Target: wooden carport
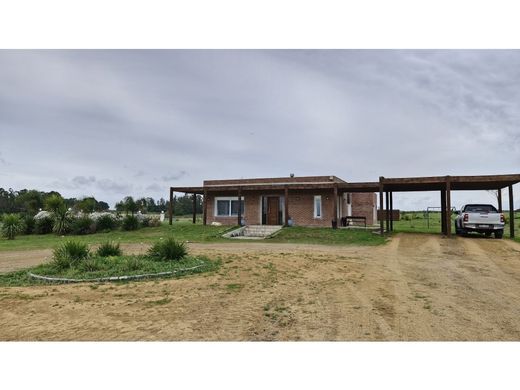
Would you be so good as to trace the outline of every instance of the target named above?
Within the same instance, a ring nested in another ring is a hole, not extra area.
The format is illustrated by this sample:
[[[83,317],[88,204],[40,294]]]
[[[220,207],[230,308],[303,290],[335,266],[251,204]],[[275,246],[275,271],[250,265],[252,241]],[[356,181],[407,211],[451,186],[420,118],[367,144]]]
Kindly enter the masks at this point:
[[[442,231],[447,237],[451,236],[451,191],[462,190],[497,190],[499,195],[498,200],[498,207],[500,212],[502,212],[502,207],[501,190],[507,187],[509,192],[509,213],[510,235],[514,239],[514,214],[513,185],[520,182],[520,174],[513,174],[509,175],[462,176],[409,177],[411,178],[391,178],[379,177],[379,193],[380,209],[383,210],[383,194],[385,194],[386,202],[386,231],[393,231],[393,224],[390,217],[393,210],[393,192],[399,192],[422,191],[440,191]],[[380,230],[381,234],[385,231],[384,222],[381,218],[380,223]]]

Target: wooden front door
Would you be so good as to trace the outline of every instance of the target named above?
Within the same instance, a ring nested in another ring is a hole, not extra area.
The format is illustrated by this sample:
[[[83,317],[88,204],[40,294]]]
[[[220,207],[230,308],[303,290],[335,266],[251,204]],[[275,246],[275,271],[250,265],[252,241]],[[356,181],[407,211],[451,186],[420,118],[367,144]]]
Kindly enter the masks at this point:
[[[278,225],[279,223],[279,206],[280,202],[279,197],[268,197],[267,200],[267,215],[266,224],[269,225]]]

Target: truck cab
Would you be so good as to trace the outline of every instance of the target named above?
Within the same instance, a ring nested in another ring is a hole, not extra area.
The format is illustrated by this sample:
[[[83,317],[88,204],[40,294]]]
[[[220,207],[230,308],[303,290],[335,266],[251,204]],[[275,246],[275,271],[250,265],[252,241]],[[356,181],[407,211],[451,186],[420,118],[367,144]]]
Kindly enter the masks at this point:
[[[493,233],[495,238],[502,238],[505,224],[505,218],[503,214],[498,212],[498,211],[493,205],[487,204],[468,204],[463,206],[461,210],[457,214],[455,221],[455,233],[460,235],[475,232],[484,234],[488,237]]]

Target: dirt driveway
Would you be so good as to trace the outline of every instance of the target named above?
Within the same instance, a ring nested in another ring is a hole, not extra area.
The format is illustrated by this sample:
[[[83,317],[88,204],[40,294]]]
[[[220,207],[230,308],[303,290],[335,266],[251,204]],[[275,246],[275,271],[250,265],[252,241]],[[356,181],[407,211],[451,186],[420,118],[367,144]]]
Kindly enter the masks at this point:
[[[348,247],[278,244],[191,244],[192,252],[222,258],[223,265],[218,273],[186,277],[182,279],[119,284],[42,286],[21,288],[0,288],[0,340],[520,340],[520,245],[509,240],[466,238],[445,239],[435,235],[400,234],[385,246],[373,247]],[[43,251],[32,251],[20,256],[30,264],[50,254]],[[136,245],[126,248],[133,251],[146,250],[143,246]]]

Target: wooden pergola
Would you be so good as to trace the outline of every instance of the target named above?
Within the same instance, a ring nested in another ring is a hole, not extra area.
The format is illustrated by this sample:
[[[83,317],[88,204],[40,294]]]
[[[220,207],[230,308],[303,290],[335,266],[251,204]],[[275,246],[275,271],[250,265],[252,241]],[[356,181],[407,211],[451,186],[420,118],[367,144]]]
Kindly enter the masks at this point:
[[[509,194],[509,213],[510,235],[514,239],[514,212],[513,185],[520,182],[520,174],[513,174],[509,175],[462,176],[409,177],[411,178],[391,178],[379,177],[379,199],[380,209],[383,210],[383,193],[386,201],[385,221],[380,220],[380,231],[382,235],[385,229],[384,223],[386,222],[386,231],[393,231],[393,222],[391,217],[393,209],[393,192],[399,192],[424,191],[439,191],[441,203],[441,221],[442,233],[449,237],[451,234],[451,192],[459,190],[498,190],[498,204],[499,212],[502,212],[502,203],[501,190],[507,187]]]
[[[338,206],[337,201],[339,194],[357,192],[364,193],[379,192],[379,202],[380,210],[385,210],[385,220],[380,219],[380,233],[393,231],[393,221],[391,217],[393,210],[393,192],[429,191],[439,191],[441,202],[441,219],[442,233],[447,236],[451,236],[451,209],[451,191],[462,190],[498,190],[498,208],[502,213],[502,205],[501,190],[507,187],[509,191],[510,237],[514,238],[514,216],[513,185],[520,182],[520,174],[512,174],[510,175],[457,176],[414,177],[402,178],[386,178],[381,176],[378,182],[354,182],[300,183],[278,183],[215,185],[199,187],[170,187],[169,223],[172,224],[173,218],[173,192],[180,192],[193,194],[193,224],[196,220],[196,195],[203,195],[203,223],[206,224],[207,210],[206,200],[208,192],[228,192],[237,194],[239,203],[237,222],[240,226],[242,217],[241,202],[244,192],[253,191],[265,191],[278,192],[285,195],[285,212],[284,221],[287,226],[289,215],[289,191],[294,190],[317,190],[330,189],[334,195],[333,216],[337,215]]]

